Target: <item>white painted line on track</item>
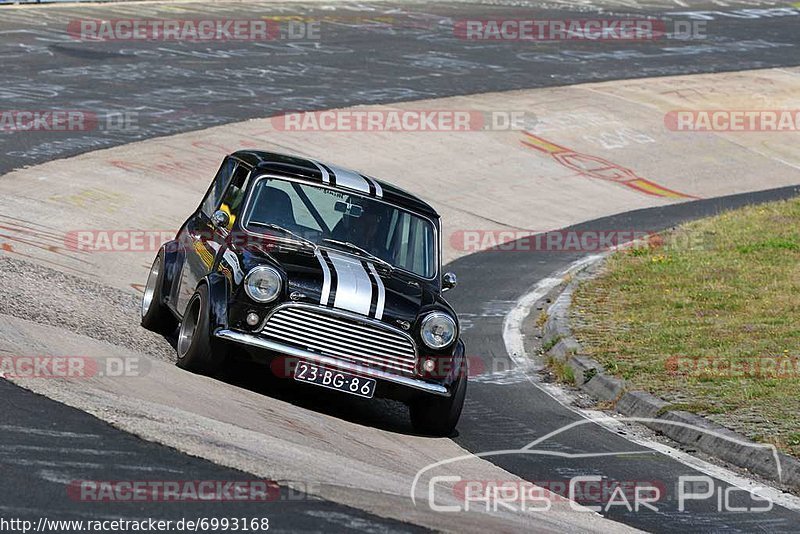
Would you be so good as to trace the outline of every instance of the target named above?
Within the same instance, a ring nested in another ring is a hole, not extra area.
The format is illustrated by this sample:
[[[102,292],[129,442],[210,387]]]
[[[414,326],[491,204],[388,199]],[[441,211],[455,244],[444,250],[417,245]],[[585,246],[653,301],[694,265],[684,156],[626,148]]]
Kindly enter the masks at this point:
[[[94,434],[79,433],[44,429],[29,427],[25,427],[14,425],[0,424],[0,431],[11,432],[57,438],[61,439],[65,438],[92,439],[100,438],[101,436]]]
[[[508,355],[517,366],[526,367],[532,363],[528,358],[524,346],[524,340],[521,329],[524,321],[529,314],[532,306],[549,292],[563,282],[565,277],[575,273],[602,259],[605,255],[599,254],[585,257],[575,262],[565,269],[555,274],[551,277],[545,278],[538,283],[527,293],[518,300],[514,307],[505,317],[503,323],[503,338]]]

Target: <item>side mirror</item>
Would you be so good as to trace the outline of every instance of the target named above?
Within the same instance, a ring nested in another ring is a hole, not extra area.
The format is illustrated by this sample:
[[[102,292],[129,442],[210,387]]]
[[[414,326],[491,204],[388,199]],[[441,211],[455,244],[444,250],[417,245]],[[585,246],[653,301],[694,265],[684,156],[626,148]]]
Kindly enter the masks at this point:
[[[457,277],[453,272],[448,272],[443,275],[442,280],[442,291],[445,292],[455,288],[457,285]]]
[[[230,222],[230,217],[228,213],[222,210],[218,210],[212,215],[211,220],[214,225],[220,228],[227,229]]]

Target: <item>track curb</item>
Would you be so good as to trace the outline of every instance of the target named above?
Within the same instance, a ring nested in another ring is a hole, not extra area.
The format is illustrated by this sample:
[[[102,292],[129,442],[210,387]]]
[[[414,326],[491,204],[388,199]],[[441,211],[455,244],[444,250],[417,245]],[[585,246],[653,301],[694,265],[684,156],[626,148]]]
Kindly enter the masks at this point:
[[[543,355],[566,364],[573,371],[576,386],[598,401],[612,404],[614,409],[623,416],[664,421],[639,421],[646,426],[682,444],[759,475],[771,481],[795,490],[800,490],[800,460],[757,443],[742,435],[705,418],[689,412],[669,409],[670,403],[647,392],[633,389],[623,380],[609,375],[601,364],[586,354],[572,332],[569,316],[573,293],[579,282],[595,276],[608,256],[604,255],[584,266],[569,279],[552,290],[543,301],[552,303],[541,311],[548,314],[541,328]]]

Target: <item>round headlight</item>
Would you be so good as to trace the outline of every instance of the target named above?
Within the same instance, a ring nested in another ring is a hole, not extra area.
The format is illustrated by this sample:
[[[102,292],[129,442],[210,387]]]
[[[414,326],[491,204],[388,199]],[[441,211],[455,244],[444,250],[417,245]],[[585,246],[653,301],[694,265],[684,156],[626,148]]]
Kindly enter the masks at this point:
[[[423,320],[420,333],[423,341],[429,348],[436,349],[442,349],[452,344],[456,336],[456,326],[455,322],[449,315],[442,313],[432,313]]]
[[[273,301],[279,296],[282,285],[282,278],[280,274],[276,269],[266,266],[259,266],[251,270],[246,277],[244,283],[244,288],[247,295],[253,300],[260,303],[268,303]]]

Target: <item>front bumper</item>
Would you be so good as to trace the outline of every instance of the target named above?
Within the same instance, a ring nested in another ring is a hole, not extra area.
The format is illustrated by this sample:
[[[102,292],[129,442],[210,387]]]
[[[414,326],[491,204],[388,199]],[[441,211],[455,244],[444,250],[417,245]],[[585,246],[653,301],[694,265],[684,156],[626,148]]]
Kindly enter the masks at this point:
[[[227,329],[222,329],[215,332],[214,336],[220,339],[234,342],[290,356],[366,376],[439,396],[449,397],[450,393],[445,386],[413,378],[393,374],[359,365],[351,364],[345,361],[294,347],[270,340],[256,335],[239,332]]]

